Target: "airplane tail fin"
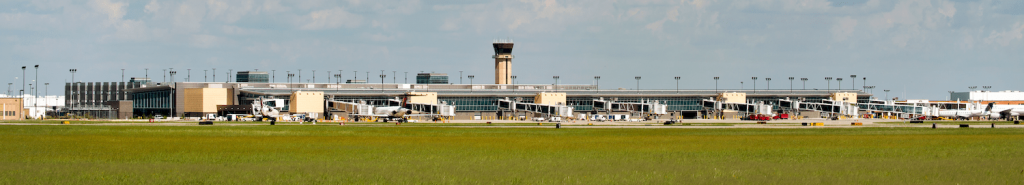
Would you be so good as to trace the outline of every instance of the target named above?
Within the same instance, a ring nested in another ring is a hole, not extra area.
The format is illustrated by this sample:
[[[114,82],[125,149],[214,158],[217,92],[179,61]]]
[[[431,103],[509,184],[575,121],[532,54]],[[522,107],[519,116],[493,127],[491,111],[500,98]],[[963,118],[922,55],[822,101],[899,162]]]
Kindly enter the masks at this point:
[[[986,112],[990,112],[992,109],[994,105],[994,102],[991,102],[986,106],[985,111]]]

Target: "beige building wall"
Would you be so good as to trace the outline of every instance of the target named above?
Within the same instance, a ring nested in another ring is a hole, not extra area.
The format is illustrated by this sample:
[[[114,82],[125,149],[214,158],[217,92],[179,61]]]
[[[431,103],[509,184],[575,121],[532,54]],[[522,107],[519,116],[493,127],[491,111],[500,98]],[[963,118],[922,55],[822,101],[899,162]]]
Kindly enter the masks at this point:
[[[23,106],[24,103],[22,98],[0,98],[0,120],[22,120],[26,117],[24,114],[25,110]]]
[[[224,88],[192,88],[188,89],[184,89],[184,112],[203,113],[213,113],[217,112],[217,105],[232,105],[234,101],[234,96],[230,89]]]
[[[535,97],[534,102],[535,104],[556,105],[566,105],[566,93],[565,93],[543,92],[542,93],[538,93]]]
[[[289,112],[294,114],[297,113],[323,113],[324,105],[324,96],[323,92],[315,91],[296,91],[298,92],[293,92],[290,98],[290,108]]]
[[[405,94],[408,95],[408,102],[406,103],[413,103],[432,104],[437,104],[437,93],[435,92],[409,92]]]
[[[718,101],[725,103],[746,103],[746,94],[744,93],[739,93],[737,92],[731,93],[725,92],[727,93],[721,93],[718,98],[720,99]]]
[[[511,62],[512,56],[507,54],[500,54],[495,56],[495,84],[511,84]]]
[[[849,103],[856,103],[857,99],[857,93],[833,93],[832,92],[831,97],[833,100],[842,101]]]

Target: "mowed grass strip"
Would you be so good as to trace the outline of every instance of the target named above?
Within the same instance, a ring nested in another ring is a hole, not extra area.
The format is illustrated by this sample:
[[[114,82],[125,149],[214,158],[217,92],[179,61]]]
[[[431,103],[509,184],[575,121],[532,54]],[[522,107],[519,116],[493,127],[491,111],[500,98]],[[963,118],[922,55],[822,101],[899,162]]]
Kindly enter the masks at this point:
[[[302,126],[219,126],[203,127],[31,125],[27,126],[0,126],[0,184],[266,184],[270,183],[423,184],[716,184],[724,183],[791,184],[823,183],[850,184],[1021,184],[1024,180],[1024,129],[934,129],[906,128],[784,129],[587,129],[507,128],[380,127]]]

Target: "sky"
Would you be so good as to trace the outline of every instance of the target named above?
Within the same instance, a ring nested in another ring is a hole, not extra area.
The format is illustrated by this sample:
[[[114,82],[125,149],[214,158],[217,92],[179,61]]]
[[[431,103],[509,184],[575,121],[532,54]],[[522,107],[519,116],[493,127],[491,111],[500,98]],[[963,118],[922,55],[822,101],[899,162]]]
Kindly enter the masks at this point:
[[[874,95],[884,97],[883,89],[890,89],[889,97],[944,100],[950,91],[967,91],[969,86],[992,86],[992,90],[1024,90],[1024,1],[915,0],[893,1],[871,0],[575,0],[442,0],[430,1],[408,0],[291,1],[269,0],[187,0],[179,1],[157,0],[0,0],[0,83],[14,83],[13,90],[21,89],[21,66],[28,66],[29,83],[35,79],[33,65],[39,65],[39,82],[54,84],[51,94],[62,93],[64,83],[72,80],[68,69],[77,69],[73,80],[87,82],[120,82],[122,68],[128,78],[148,76],[155,81],[168,81],[163,70],[173,68],[176,81],[212,80],[212,69],[216,69],[218,81],[224,81],[228,71],[274,71],[277,83],[286,81],[286,71],[301,73],[303,81],[311,79],[315,70],[317,82],[326,83],[330,75],[342,70],[343,79],[352,79],[355,71],[362,80],[370,72],[370,83],[379,83],[381,70],[386,71],[387,83],[404,81],[405,73],[431,72],[448,73],[452,83],[471,83],[465,76],[475,75],[474,84],[494,84],[491,41],[510,38],[515,44],[512,72],[522,84],[554,84],[553,76],[561,76],[559,84],[593,84],[595,76],[601,76],[600,88],[653,89],[675,89],[677,80],[680,89],[714,89],[717,75],[719,89],[752,88],[769,89],[767,78],[773,78],[770,89],[790,89],[788,77],[795,77],[794,89],[804,88],[799,78],[808,78],[806,89],[859,88],[864,85],[875,86]],[[824,77],[844,78],[843,82],[826,81]],[[850,75],[857,75],[856,84],[851,84]]]

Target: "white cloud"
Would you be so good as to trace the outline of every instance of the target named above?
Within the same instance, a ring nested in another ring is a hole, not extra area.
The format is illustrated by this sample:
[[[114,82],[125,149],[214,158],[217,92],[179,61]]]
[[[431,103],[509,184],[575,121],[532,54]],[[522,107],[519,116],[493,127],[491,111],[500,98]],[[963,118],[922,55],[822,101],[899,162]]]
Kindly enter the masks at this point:
[[[1015,42],[1020,42],[1023,37],[1024,39],[1024,25],[1020,22],[1016,22],[1011,29],[1004,31],[992,31],[989,35],[989,37],[985,39],[985,43],[990,44],[997,44],[1001,46],[1007,46]]]
[[[362,16],[350,13],[340,8],[332,8],[332,9],[316,11],[312,12],[301,18],[300,22],[301,24],[300,29],[307,30],[316,30],[337,28],[342,26],[351,28],[359,25],[362,20]]]
[[[229,2],[214,0],[207,0],[207,6],[209,10],[208,17],[210,19],[217,19],[228,23],[232,23],[240,19],[247,14],[254,13],[254,2],[251,0],[233,1]]]
[[[832,32],[835,40],[838,41],[844,41],[852,35],[858,23],[858,21],[848,16],[847,17],[839,18],[836,23],[832,28]]]
[[[96,11],[106,15],[107,18],[106,23],[109,24],[115,24],[119,21],[125,16],[126,12],[127,3],[116,2],[112,2],[109,0],[95,0],[90,3],[93,9]]]
[[[160,4],[155,0],[151,0],[144,8],[144,12],[149,13],[155,13],[160,10]]]
[[[206,16],[207,9],[206,8],[206,4],[196,1],[189,1],[181,4],[171,13],[171,21],[173,25],[174,30],[186,33],[190,33],[197,32],[201,31],[203,18]]]
[[[264,31],[255,29],[243,28],[235,26],[229,25],[223,25],[221,29],[223,33],[227,34],[236,35],[255,35],[264,33]]]
[[[193,46],[201,48],[209,48],[218,45],[222,40],[222,39],[216,36],[202,34],[204,35],[195,35],[191,37],[190,41]]]

